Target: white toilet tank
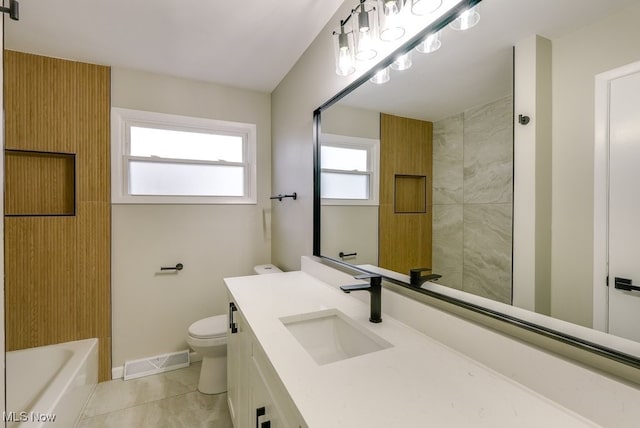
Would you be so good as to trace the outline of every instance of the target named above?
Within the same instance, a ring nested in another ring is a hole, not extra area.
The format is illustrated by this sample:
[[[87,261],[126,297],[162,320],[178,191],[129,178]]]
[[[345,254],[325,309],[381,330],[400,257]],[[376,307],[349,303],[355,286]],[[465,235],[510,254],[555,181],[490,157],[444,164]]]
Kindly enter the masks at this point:
[[[277,273],[281,273],[282,271],[276,266],[272,264],[264,264],[262,265],[258,265],[254,266],[254,272],[259,275],[264,274]]]

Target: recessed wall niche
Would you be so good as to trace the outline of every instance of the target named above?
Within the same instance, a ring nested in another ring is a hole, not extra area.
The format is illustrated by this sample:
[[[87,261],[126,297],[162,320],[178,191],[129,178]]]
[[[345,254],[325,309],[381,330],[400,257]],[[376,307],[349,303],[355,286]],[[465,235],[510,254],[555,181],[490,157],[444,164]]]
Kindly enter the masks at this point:
[[[74,154],[13,150],[5,150],[5,216],[74,216],[76,212],[75,195],[75,181],[76,158]]]
[[[427,177],[423,175],[402,175],[396,174],[394,177],[394,209],[395,213],[426,213],[427,205]]]

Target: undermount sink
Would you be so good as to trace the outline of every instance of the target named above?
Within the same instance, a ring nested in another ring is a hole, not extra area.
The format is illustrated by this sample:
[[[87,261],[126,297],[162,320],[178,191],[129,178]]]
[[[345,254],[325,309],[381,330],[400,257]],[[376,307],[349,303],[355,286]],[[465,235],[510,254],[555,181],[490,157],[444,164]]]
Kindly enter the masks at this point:
[[[322,365],[370,353],[389,348],[393,345],[372,332],[356,323],[347,316],[336,309],[328,309],[320,311],[296,315],[280,318],[280,320],[302,346],[313,358],[318,364]]]

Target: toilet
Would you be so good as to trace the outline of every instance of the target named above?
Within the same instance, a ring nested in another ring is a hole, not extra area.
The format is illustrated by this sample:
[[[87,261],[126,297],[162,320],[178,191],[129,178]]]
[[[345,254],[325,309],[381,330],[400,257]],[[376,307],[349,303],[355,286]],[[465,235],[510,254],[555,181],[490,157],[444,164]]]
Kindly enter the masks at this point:
[[[206,394],[217,394],[227,391],[227,371],[226,362],[227,354],[226,349],[228,321],[227,314],[208,317],[194,322],[188,329],[187,344],[202,357],[202,363],[198,386],[200,392]],[[254,273],[259,274],[277,273],[282,271],[274,265],[267,264],[254,266]]]

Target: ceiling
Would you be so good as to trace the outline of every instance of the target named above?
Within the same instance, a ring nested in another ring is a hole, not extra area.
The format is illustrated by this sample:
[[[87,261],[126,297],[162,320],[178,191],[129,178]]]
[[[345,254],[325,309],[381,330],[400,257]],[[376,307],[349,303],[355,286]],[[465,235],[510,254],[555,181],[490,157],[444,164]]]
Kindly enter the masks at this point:
[[[87,62],[146,71],[266,92],[273,91],[340,6],[344,0],[246,0],[242,1],[198,0],[68,0],[64,3],[38,0],[20,0],[20,22],[5,19],[5,47],[9,49]],[[558,37],[637,0],[483,0],[480,4],[482,17],[478,26],[466,32],[445,29],[442,36],[443,47],[433,55],[414,54],[414,67],[407,72],[392,71],[392,81],[381,86],[368,83],[342,102],[355,106],[429,120],[435,120],[494,99],[511,91],[511,50],[515,43],[532,34],[538,34],[552,39]]]
[[[471,107],[481,105],[512,93],[513,89],[512,74],[513,67],[512,58],[513,45],[536,33],[552,40],[593,22],[637,0],[483,0],[480,4],[481,20],[476,27],[463,32],[445,28],[442,34],[442,47],[433,54],[413,53],[413,67],[406,71],[391,71],[391,80],[381,86],[367,82],[340,102],[345,105],[419,119],[435,121],[463,111]]]
[[[20,21],[5,20],[5,48],[13,50],[87,62],[146,71],[260,91],[271,92],[283,78],[341,5],[344,0],[280,0],[276,1],[254,0],[232,1],[210,0],[70,0],[64,1],[20,0]]]

